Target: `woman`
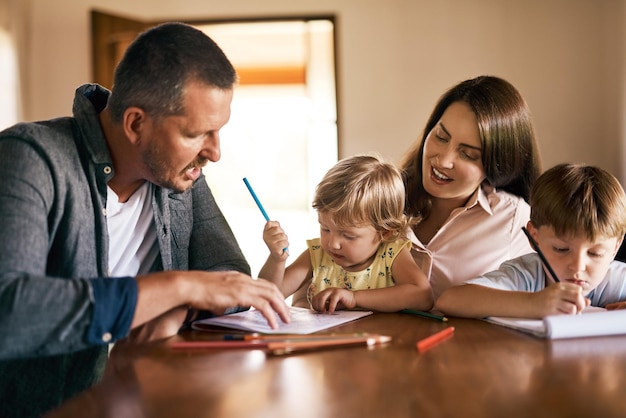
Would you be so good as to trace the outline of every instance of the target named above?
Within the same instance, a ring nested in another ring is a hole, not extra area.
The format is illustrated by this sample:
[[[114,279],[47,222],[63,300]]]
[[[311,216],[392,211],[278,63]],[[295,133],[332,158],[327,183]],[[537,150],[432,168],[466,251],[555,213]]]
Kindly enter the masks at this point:
[[[437,103],[428,121],[421,138],[405,156],[401,164],[407,193],[406,213],[422,220],[411,230],[409,235],[413,243],[412,253],[417,263],[429,277],[435,300],[444,289],[496,268],[504,261],[533,251],[521,229],[529,219],[530,209],[527,200],[531,186],[542,170],[528,106],[518,91],[508,81],[492,76],[481,76],[460,83],[448,90]]]

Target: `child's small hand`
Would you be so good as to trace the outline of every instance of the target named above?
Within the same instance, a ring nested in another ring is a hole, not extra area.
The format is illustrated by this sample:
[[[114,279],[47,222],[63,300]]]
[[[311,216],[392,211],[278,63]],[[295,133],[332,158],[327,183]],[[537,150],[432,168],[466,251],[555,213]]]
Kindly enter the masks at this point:
[[[626,301],[621,301],[623,302],[619,302],[608,304],[604,307],[608,310],[611,310],[626,309]]]
[[[283,261],[287,259],[289,252],[284,250],[289,247],[288,238],[278,221],[268,221],[264,228],[263,235],[263,239],[270,251],[270,257],[277,261]]]
[[[543,316],[559,314],[575,314],[579,313],[590,304],[590,300],[583,296],[581,287],[572,283],[560,282],[551,285],[539,292],[535,293],[537,304],[540,312],[538,316]]]
[[[313,309],[319,312],[333,314],[335,310],[348,309],[356,308],[356,301],[355,292],[346,289],[338,288],[327,288],[313,297],[311,304]]]

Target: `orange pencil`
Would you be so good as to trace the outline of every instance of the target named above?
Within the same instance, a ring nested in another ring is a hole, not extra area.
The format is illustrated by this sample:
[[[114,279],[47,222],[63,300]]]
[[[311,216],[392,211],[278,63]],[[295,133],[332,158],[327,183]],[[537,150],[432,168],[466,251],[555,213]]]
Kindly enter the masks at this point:
[[[432,335],[417,342],[416,346],[419,351],[424,351],[443,341],[452,336],[454,331],[454,327],[448,327]]]

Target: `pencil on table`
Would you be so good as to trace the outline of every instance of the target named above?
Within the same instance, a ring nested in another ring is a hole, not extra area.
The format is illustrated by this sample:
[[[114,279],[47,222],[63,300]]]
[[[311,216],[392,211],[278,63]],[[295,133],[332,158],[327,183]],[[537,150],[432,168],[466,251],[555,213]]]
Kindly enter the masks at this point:
[[[432,335],[417,342],[416,346],[419,351],[424,351],[430,348],[447,339],[453,335],[454,331],[454,327],[448,327]]]
[[[441,315],[437,315],[429,312],[421,311],[410,309],[405,309],[399,312],[410,314],[423,317],[438,320],[444,322],[445,322],[449,321],[447,317]]]
[[[391,341],[391,336],[363,333],[354,333],[356,334],[305,335],[299,335],[290,337],[280,336],[267,336],[263,339],[213,340],[177,341],[170,344],[171,349],[226,349],[241,348],[268,349],[273,354],[286,354],[297,351],[318,349],[329,347],[336,347],[354,345],[366,345],[368,346],[385,343]]]

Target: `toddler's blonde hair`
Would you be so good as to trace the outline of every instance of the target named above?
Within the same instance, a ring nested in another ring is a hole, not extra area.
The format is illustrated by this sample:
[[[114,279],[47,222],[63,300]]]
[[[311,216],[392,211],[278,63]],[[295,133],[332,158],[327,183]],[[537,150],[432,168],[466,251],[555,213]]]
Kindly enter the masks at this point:
[[[401,173],[397,167],[382,160],[381,156],[373,155],[356,155],[342,160],[329,170],[317,187],[312,206],[319,212],[324,212],[331,215],[335,224],[345,227],[354,227],[373,226],[381,235],[381,241],[391,242],[406,235],[406,230],[412,224],[412,219],[404,213],[405,189]]]

